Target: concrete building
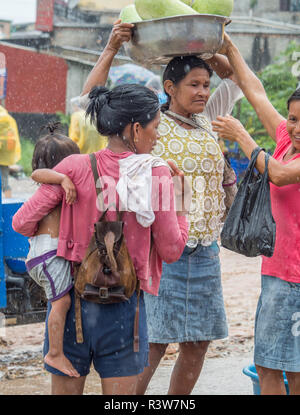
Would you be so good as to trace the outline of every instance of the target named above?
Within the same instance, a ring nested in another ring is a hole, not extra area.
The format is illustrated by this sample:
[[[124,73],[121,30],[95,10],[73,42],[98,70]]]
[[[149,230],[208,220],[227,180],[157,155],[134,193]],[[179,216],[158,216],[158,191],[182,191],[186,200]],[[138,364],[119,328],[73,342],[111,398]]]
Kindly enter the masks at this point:
[[[233,13],[234,16],[241,15],[243,16],[248,15],[253,15],[253,17],[259,17],[265,19],[289,23],[295,24],[300,23],[300,0],[255,0],[257,1],[249,0],[238,0],[240,1],[235,1]]]
[[[232,22],[227,26],[226,30],[230,35],[238,47],[250,67],[257,71],[263,68],[270,63],[274,62],[274,58],[279,56],[287,47],[292,40],[300,44],[300,25],[298,25],[271,20],[259,17],[242,16],[232,16]]]
[[[274,58],[284,51],[291,41],[295,41],[300,43],[300,0],[240,0],[234,2],[234,9],[231,17],[232,22],[226,29],[236,43],[249,65],[255,70],[259,70],[268,64],[273,62]]]

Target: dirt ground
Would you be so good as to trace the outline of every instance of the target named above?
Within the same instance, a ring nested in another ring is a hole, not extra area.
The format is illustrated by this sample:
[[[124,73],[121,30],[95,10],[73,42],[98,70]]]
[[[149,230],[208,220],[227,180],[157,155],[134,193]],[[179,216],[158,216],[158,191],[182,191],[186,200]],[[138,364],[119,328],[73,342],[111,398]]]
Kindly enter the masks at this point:
[[[229,356],[241,356],[253,350],[253,335],[255,311],[260,289],[260,258],[247,258],[221,248],[221,256],[223,292],[229,327],[229,337],[223,340],[214,341],[210,346],[206,358],[221,358]],[[43,369],[42,352],[42,346],[44,334],[44,322],[35,324],[0,328],[0,395],[48,395],[50,391],[50,375]],[[101,390],[99,379],[93,368],[86,381],[85,394],[100,394]],[[176,359],[178,344],[172,344],[168,348],[161,365],[168,364]],[[33,188],[27,180],[15,181],[11,179],[14,185],[14,189],[23,193],[32,193]],[[13,196],[19,196],[16,192]]]

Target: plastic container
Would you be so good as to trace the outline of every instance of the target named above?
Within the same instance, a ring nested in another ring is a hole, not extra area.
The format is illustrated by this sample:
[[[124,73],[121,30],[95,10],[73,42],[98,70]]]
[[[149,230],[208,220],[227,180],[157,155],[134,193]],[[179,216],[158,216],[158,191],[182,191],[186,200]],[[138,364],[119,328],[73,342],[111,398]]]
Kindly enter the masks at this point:
[[[7,265],[11,270],[12,271],[17,274],[25,274],[27,271],[25,263],[25,259],[27,258],[5,258],[5,261]]]
[[[249,376],[252,382],[253,386],[253,394],[256,395],[260,395],[260,391],[259,380],[254,364],[251,364],[243,369],[243,373],[247,376]],[[284,377],[284,381],[287,394],[289,394],[288,382],[286,378],[285,373],[283,373]]]

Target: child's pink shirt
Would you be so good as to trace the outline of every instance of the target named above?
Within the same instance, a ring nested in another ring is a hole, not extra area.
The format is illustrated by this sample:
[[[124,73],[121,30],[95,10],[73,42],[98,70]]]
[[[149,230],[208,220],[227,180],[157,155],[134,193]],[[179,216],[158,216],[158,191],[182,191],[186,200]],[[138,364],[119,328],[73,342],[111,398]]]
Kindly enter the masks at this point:
[[[262,265],[262,274],[277,277],[283,280],[296,283],[300,283],[300,192],[300,184],[293,184],[280,187],[270,183],[271,200],[273,217],[276,223],[276,235],[275,250],[273,256],[269,258],[263,256]],[[282,121],[279,125],[276,132],[277,145],[273,157],[282,164],[286,164],[300,157],[300,154],[295,154],[293,158],[287,161],[283,161],[284,154],[286,154],[292,143],[286,128],[286,121]]]
[[[42,185],[30,199],[26,201],[14,216],[12,224],[14,230],[28,237],[33,236],[37,230],[38,222],[63,200],[61,214],[58,250],[57,255],[75,262],[81,262],[83,258],[94,228],[94,223],[99,219],[100,213],[96,206],[96,194],[94,180],[88,155],[73,155],[66,158],[54,168],[57,172],[66,174],[73,181],[77,191],[77,202],[69,206],[65,202],[65,194],[60,185]],[[155,221],[150,228],[144,228],[137,222],[135,212],[123,212],[124,232],[129,252],[134,263],[137,275],[141,282],[141,288],[151,294],[157,295],[162,271],[162,261],[169,263],[179,259],[187,242],[189,225],[186,217],[177,215],[174,209],[173,185],[169,169],[165,167],[157,167],[152,169],[152,176],[162,177],[167,176],[169,181],[170,199],[170,209],[166,211],[155,211]],[[119,178],[119,167],[118,160],[130,156],[132,152],[126,152],[118,154],[106,149],[96,153],[97,162],[99,175],[111,178],[117,183]],[[117,212],[109,211],[107,215],[107,220],[115,220]],[[154,243],[150,260],[149,259],[151,229]],[[159,199],[162,200],[162,189],[165,194],[165,187],[159,186]]]

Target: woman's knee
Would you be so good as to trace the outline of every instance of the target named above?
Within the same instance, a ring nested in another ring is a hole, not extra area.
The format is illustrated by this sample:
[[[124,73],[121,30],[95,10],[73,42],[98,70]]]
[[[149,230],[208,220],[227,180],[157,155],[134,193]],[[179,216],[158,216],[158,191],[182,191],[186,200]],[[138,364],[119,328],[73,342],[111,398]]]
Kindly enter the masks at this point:
[[[165,353],[168,346],[168,344],[150,343],[149,344],[150,353],[163,356]]]
[[[196,356],[198,358],[203,358],[205,355],[207,351],[210,341],[200,341],[198,342],[190,342],[180,343],[179,348],[180,346],[180,352],[187,356],[191,356],[192,357]]]
[[[291,393],[300,394],[300,373],[298,372],[286,372],[286,376],[288,381],[289,388]]]
[[[82,395],[83,393],[86,379],[86,375],[78,378],[73,378],[66,376],[56,375],[52,374],[51,377],[51,394],[54,395]]]
[[[263,367],[256,365],[256,370],[259,377],[260,381],[271,380],[280,380],[280,382],[283,378],[283,373],[281,370],[277,370]]]

